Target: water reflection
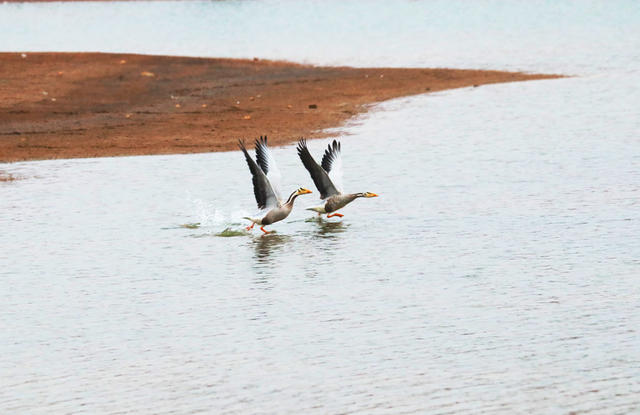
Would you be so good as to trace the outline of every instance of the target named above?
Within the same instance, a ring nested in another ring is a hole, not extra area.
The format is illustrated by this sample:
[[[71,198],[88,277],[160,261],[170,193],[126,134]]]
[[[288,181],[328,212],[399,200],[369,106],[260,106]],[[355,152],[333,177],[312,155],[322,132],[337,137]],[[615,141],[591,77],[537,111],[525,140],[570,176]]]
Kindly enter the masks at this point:
[[[277,252],[288,242],[292,239],[291,236],[281,235],[274,233],[263,235],[253,238],[252,242],[254,250],[254,257],[259,268],[273,264],[273,254]]]
[[[343,221],[332,222],[325,220],[321,217],[318,217],[307,220],[306,222],[316,222],[316,228],[313,235],[325,238],[336,239],[340,233],[342,233],[346,231],[348,227]]]

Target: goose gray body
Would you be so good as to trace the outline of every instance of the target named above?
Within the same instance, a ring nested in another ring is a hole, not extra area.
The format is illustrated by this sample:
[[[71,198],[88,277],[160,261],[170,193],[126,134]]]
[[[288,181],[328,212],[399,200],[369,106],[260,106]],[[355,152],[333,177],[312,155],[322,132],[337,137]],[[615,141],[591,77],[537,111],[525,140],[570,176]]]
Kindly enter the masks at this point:
[[[326,213],[331,213],[336,211],[344,207],[353,201],[357,198],[363,196],[358,196],[364,194],[339,194],[328,197],[325,202],[324,207]]]
[[[295,199],[300,195],[312,192],[302,187],[292,193],[285,202],[283,201],[278,190],[278,183],[280,174],[275,163],[275,160],[267,145],[267,137],[262,137],[255,141],[256,157],[255,161],[251,158],[243,142],[239,139],[239,146],[245,157],[247,163],[252,174],[252,179],[254,190],[254,195],[259,209],[269,209],[262,217],[256,218],[244,217],[252,222],[252,225],[247,227],[247,230],[251,229],[256,224],[260,225],[263,232],[268,233],[263,227],[285,219],[291,213]]]
[[[281,205],[270,210],[261,218],[256,223],[262,226],[269,225],[282,220],[289,216],[293,208],[295,198],[297,197],[296,191],[289,196],[289,201]]]
[[[304,166],[308,171],[312,178],[324,202],[322,206],[312,207],[307,209],[323,214],[323,213],[330,214],[328,217],[343,215],[337,213],[331,214],[344,207],[356,199],[362,197],[368,198],[377,196],[376,194],[368,192],[360,193],[350,193],[346,194],[342,192],[341,178],[342,174],[341,144],[335,140],[329,145],[324,154],[320,165],[314,160],[309,151],[306,144],[306,140],[302,139],[298,142],[297,152]]]

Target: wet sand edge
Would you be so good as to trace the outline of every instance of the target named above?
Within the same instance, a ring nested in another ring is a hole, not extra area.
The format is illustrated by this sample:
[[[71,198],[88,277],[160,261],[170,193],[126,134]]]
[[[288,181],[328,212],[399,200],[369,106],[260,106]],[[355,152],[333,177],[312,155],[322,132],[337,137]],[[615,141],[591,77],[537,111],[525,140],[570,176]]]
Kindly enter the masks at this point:
[[[372,104],[395,98],[456,88],[473,87],[496,83],[558,78],[562,75],[480,70],[467,70],[440,68],[374,68],[326,67],[257,59],[232,59],[96,53],[0,53],[0,88],[3,98],[0,104],[0,162],[43,159],[211,152],[235,150],[239,138],[251,139],[268,134],[271,145],[282,145],[294,142],[301,137],[314,138],[326,136],[325,129],[339,127],[354,116],[367,111]]]

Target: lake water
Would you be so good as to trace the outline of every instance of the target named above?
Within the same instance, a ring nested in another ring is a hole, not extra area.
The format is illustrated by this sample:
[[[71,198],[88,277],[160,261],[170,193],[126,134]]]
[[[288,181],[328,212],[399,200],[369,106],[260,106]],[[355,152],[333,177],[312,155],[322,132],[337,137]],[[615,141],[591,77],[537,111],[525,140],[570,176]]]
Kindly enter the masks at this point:
[[[302,207],[317,204],[317,193],[291,146],[275,149],[286,193],[303,184],[315,192],[299,198],[291,217],[270,227],[276,234],[244,233],[241,217],[255,212],[249,172],[240,152],[188,155],[62,160],[0,164],[0,169],[22,178],[0,184],[0,413],[155,413],[463,413],[626,414],[640,411],[640,10],[635,2],[371,2],[243,2],[209,2],[0,4],[0,51],[89,50],[186,55],[279,58],[323,64],[489,68],[570,74],[572,78],[469,88],[389,101],[347,124],[341,136],[346,190],[379,192],[380,198],[355,201],[342,211],[346,217],[319,221]],[[310,141],[311,152],[319,157],[328,140]]]

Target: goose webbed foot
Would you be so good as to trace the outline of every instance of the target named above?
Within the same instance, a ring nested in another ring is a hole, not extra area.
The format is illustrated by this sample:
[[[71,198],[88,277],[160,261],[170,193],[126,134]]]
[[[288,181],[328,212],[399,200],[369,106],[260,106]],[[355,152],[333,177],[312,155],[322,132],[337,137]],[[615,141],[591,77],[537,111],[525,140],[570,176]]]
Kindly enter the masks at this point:
[[[336,216],[341,218],[345,215],[338,213],[335,213],[327,215],[327,218],[330,218]]]

